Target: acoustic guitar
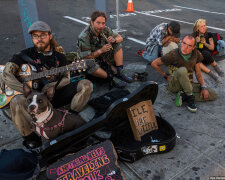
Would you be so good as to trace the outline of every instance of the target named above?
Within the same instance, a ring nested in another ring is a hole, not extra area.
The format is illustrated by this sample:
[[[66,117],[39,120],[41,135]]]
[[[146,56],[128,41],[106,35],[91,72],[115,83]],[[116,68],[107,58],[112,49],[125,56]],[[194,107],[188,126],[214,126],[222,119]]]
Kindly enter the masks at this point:
[[[32,86],[36,86],[36,80],[38,81],[43,77],[48,77],[52,75],[54,75],[67,71],[79,71],[77,72],[85,71],[87,68],[86,62],[83,60],[80,61],[71,63],[71,64],[64,66],[47,70],[40,72],[37,73],[32,71],[32,67],[28,64],[22,64],[19,69],[17,73],[17,75],[21,82],[26,82],[29,87],[32,88],[34,87]],[[7,85],[2,83],[0,90],[0,109],[5,107],[11,100],[13,97],[19,94],[23,94],[22,93],[14,90],[7,86]],[[0,65],[0,75],[2,74],[5,66],[4,65]]]

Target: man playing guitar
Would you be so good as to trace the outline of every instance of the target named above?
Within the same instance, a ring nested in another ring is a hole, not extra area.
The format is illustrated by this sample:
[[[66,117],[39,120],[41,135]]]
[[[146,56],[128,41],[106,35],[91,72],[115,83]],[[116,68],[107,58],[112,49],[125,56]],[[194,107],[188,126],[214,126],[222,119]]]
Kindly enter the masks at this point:
[[[27,67],[30,67],[33,72],[44,72],[45,70],[49,70],[53,68],[58,68],[66,65],[67,61],[65,56],[63,53],[57,52],[57,44],[52,36],[51,30],[48,24],[44,22],[40,21],[36,21],[28,28],[28,33],[31,34],[34,47],[23,50],[19,53],[14,55],[12,59],[7,63],[5,67],[2,75],[2,79],[7,86],[19,92],[23,93],[23,83],[18,76],[18,71],[26,73]],[[93,86],[91,82],[87,80],[83,80],[74,83],[70,83],[70,75],[69,71],[65,71],[59,74],[55,74],[49,77],[39,79],[32,82],[32,88],[39,91],[43,91],[48,87],[53,85],[56,86],[56,90],[51,102],[54,108],[57,108],[66,105],[71,104],[70,108],[74,111],[78,112],[82,110],[87,103],[91,95],[93,88]],[[41,146],[41,141],[39,137],[32,129],[31,121],[31,117],[28,113],[25,107],[25,97],[22,95],[17,95],[11,100],[10,105],[11,112],[13,121],[24,139],[23,145],[30,149],[35,148]],[[28,64],[29,66],[24,65]]]

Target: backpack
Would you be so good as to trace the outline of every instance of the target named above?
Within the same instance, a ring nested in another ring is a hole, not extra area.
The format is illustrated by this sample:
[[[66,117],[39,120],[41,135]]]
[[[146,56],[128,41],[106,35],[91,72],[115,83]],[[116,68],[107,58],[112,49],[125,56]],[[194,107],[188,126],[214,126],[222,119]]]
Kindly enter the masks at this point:
[[[218,33],[212,33],[214,43],[215,47],[214,51],[218,50],[216,48],[216,47],[218,43],[217,44],[218,40],[223,40],[223,37]]]
[[[39,168],[38,162],[38,158],[32,153],[26,151],[22,149],[18,149],[8,150],[4,149],[0,151],[0,179],[9,180],[23,180],[31,178],[35,176],[39,173],[38,166]]]
[[[211,33],[213,37],[214,47],[214,51],[213,49],[212,54],[213,56],[218,54],[219,53],[217,49],[217,47],[218,41],[223,39],[223,37],[218,33]]]

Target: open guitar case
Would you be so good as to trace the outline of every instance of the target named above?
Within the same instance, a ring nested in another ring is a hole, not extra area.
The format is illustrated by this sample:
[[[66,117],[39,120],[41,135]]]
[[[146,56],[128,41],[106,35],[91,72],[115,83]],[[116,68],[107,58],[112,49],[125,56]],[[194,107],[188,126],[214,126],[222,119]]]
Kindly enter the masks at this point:
[[[111,140],[117,152],[119,159],[128,162],[133,162],[141,158],[146,155],[151,154],[155,154],[168,152],[175,146],[176,142],[176,133],[173,127],[165,120],[160,116],[156,116],[157,121],[158,125],[158,129],[146,134],[142,137],[142,141],[135,141],[132,132],[127,114],[126,109],[142,101],[148,100],[152,100],[153,104],[157,96],[158,90],[158,84],[152,81],[149,81],[144,83],[137,89],[133,92],[127,96],[118,100],[111,104],[105,113],[97,118],[87,123],[81,127],[72,131],[66,133],[58,137],[57,138],[42,145],[40,153],[42,158],[41,159],[41,165],[48,165],[54,162],[58,159],[70,153],[74,153],[80,150],[88,145],[94,145],[90,141],[90,139],[96,138],[96,131],[106,131],[111,135],[106,138],[98,138],[102,140],[102,141],[106,139]]]

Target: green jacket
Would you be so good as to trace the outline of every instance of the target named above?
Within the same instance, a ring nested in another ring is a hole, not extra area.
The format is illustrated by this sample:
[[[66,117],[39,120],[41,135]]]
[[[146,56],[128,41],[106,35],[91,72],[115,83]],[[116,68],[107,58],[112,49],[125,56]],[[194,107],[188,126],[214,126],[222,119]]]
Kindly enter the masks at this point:
[[[92,26],[90,25],[88,25],[80,34],[78,37],[78,44],[77,42],[78,48],[77,46],[79,56],[82,58],[83,58],[89,55],[93,52],[101,48],[106,44],[107,44],[106,37],[107,39],[110,35],[111,36],[115,38],[118,34],[114,32],[108,27],[106,26],[98,38],[92,30]]]

